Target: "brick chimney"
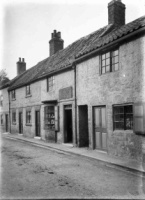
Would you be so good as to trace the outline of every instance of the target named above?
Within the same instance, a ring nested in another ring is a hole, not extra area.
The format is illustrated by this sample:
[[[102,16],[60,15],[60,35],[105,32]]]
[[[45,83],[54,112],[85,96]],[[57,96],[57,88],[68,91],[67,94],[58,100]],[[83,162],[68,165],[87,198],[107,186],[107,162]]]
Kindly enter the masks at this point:
[[[50,56],[51,56],[57,52],[58,51],[62,49],[63,49],[63,44],[64,42],[61,38],[61,32],[57,32],[55,29],[54,31],[51,35],[52,38],[51,39],[49,42],[50,48]]]
[[[23,57],[21,61],[21,58],[19,58],[19,61],[17,63],[17,75],[19,75],[26,71],[26,64],[24,59]]]
[[[108,5],[108,24],[113,24],[118,27],[119,26],[125,25],[125,4],[122,3],[121,0],[112,0]]]

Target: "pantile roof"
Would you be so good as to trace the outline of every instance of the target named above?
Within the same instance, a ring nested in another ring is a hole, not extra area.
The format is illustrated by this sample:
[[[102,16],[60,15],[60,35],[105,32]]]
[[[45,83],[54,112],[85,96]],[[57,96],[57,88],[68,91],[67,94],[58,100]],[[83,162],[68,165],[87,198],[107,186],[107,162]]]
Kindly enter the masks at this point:
[[[81,38],[62,50],[59,51],[55,54],[43,60],[33,67],[29,69],[22,74],[18,76],[10,82],[10,85],[9,90],[11,90],[15,88],[23,86],[34,81],[36,81],[41,78],[47,76],[51,73],[67,68],[72,65],[76,58],[80,58],[80,57],[85,55],[110,43],[124,36],[141,28],[145,26],[145,16],[139,18],[134,21],[122,26],[118,28],[113,26],[114,25],[108,25],[86,36]]]

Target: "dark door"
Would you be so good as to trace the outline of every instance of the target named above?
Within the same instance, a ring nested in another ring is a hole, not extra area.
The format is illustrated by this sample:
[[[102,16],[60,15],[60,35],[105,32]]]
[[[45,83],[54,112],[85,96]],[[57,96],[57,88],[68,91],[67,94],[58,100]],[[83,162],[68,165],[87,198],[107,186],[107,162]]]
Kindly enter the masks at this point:
[[[67,109],[69,110],[65,110],[65,135],[66,141],[64,142],[68,143],[72,143],[72,138],[73,140],[72,135],[72,109]]]
[[[8,114],[6,114],[5,117],[5,122],[6,132],[8,132]]]
[[[36,136],[40,137],[40,111],[36,111],[35,114],[35,122],[36,132]]]
[[[23,119],[22,112],[19,112],[19,133],[22,134],[23,132]]]
[[[107,137],[106,120],[106,108],[105,106],[103,107],[94,107],[94,129],[95,147],[96,149],[105,150],[106,152],[107,148]]]

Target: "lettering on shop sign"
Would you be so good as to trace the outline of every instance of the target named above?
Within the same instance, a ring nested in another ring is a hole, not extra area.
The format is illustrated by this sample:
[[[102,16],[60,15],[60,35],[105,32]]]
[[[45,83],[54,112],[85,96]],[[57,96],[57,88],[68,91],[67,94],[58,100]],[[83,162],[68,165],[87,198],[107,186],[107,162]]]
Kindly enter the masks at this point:
[[[68,87],[66,88],[60,89],[59,92],[59,100],[68,99],[72,98],[73,96],[73,88],[72,87]]]

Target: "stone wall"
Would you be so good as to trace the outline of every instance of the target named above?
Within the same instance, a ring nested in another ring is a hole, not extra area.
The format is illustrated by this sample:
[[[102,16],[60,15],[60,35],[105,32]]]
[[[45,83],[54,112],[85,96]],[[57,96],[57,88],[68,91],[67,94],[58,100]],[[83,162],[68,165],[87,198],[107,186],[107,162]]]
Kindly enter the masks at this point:
[[[125,156],[133,158],[140,159],[141,151],[141,143],[142,137],[137,135],[132,131],[113,131],[113,105],[130,103],[131,104],[138,102],[145,102],[145,41],[145,37],[142,37],[119,46],[119,71],[107,73],[102,75],[100,73],[100,59],[99,55],[84,62],[77,65],[77,101],[78,105],[88,105],[88,116],[89,136],[89,140],[90,148],[94,148],[93,120],[92,112],[93,110],[93,106],[98,106],[105,105],[106,107],[108,140],[108,153],[115,155],[121,156]]]

